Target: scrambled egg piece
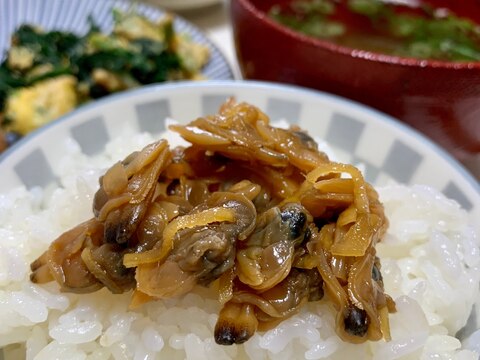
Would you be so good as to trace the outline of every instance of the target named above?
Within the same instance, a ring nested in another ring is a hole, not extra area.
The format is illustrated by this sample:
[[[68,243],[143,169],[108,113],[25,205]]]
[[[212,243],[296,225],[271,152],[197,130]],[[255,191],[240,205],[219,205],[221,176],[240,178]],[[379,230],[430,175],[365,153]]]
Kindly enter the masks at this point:
[[[140,86],[140,84],[132,77],[128,74],[116,74],[112,72],[99,68],[101,69],[94,69],[92,73],[92,77],[96,84],[98,84],[110,92],[115,92],[128,89],[133,88]]]
[[[8,55],[7,61],[9,67],[13,69],[24,70],[29,69],[33,65],[35,54],[32,50],[26,47],[20,46],[15,46],[10,49]]]
[[[86,51],[89,53],[93,53],[99,51],[107,51],[117,49],[121,49],[130,50],[133,48],[130,43],[127,39],[116,36],[108,35],[100,33],[93,33],[87,37],[87,47]]]
[[[123,13],[113,9],[113,13],[115,21],[114,32],[116,35],[124,37],[130,40],[140,39],[144,38],[160,42],[166,42],[169,35],[168,32],[173,25],[173,17],[169,14],[156,23],[153,22],[144,17],[134,13],[129,12]]]
[[[74,76],[64,75],[55,78],[49,79],[39,82],[33,86],[19,89],[10,95],[7,99],[5,109],[5,116],[9,121],[8,130],[14,131],[24,135],[74,109],[77,105],[77,98],[76,87],[77,81]]]
[[[182,34],[175,36],[174,43],[175,49],[185,69],[196,79],[201,69],[208,61],[210,57],[210,53],[208,48],[205,46],[194,42],[187,36]]]

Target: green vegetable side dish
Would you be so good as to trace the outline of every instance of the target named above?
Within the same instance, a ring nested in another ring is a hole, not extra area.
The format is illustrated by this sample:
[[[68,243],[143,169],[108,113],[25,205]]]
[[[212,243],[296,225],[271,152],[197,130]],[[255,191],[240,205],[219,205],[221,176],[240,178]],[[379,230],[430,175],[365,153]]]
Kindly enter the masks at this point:
[[[191,80],[203,78],[200,71],[209,59],[209,49],[203,45],[195,43],[186,35],[175,33],[173,25],[173,16],[167,15],[156,23],[134,12],[122,12],[113,9],[114,28],[111,34],[101,33],[98,27],[90,20],[90,30],[85,36],[79,36],[68,32],[54,31],[46,32],[29,25],[21,25],[12,36],[12,45],[0,67],[0,152],[6,145],[5,132],[23,135],[47,123],[72,110],[83,103],[115,92],[151,83],[187,79]]]
[[[284,6],[275,5],[269,10],[269,16],[278,22],[297,31],[313,37],[325,39],[337,44],[353,48],[398,56],[447,61],[480,61],[480,25],[467,19],[461,18],[444,8],[435,9],[425,6],[413,9],[379,0],[295,0]],[[354,25],[347,24],[339,13],[348,14],[349,19],[354,19]]]

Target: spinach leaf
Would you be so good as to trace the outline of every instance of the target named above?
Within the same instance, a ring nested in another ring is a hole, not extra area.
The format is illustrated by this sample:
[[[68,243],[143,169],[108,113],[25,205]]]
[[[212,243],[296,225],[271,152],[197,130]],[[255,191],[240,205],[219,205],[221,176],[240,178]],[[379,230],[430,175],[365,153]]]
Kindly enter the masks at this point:
[[[34,65],[45,64],[50,64],[54,66],[60,66],[69,62],[69,58],[77,54],[82,51],[83,39],[70,32],[52,31],[44,33],[29,25],[23,25],[14,33],[12,40],[12,44],[16,46],[24,46],[35,52]]]
[[[0,66],[0,110],[3,109],[6,100],[10,91],[15,88],[25,86],[25,82],[23,78],[20,74],[13,72],[7,67],[6,62],[3,62]]]

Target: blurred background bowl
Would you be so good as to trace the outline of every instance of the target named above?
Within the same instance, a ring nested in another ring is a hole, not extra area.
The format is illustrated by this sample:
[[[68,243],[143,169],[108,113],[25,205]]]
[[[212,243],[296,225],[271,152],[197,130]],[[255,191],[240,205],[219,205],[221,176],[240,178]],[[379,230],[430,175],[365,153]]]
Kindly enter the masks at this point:
[[[372,106],[401,120],[421,131],[453,154],[480,179],[480,62],[446,62],[397,57],[344,47],[327,41],[308,37],[275,22],[267,14],[272,5],[288,3],[292,0],[231,0],[231,12],[235,44],[241,71],[245,78],[296,84],[337,94]],[[476,0],[431,0],[422,2],[438,7],[446,7],[459,16],[469,18],[480,23],[480,2]]]

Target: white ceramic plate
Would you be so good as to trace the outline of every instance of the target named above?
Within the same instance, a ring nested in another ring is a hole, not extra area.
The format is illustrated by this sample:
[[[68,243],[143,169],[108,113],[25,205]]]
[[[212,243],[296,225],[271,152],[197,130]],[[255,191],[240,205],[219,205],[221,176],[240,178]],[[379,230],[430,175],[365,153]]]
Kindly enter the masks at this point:
[[[113,21],[111,13],[112,8],[128,10],[132,2],[121,0],[3,0],[0,3],[0,60],[10,45],[10,36],[19,25],[27,23],[39,26],[45,30],[58,30],[69,31],[79,34],[84,34],[89,30],[88,17],[90,14],[103,32],[111,32],[113,25]],[[233,79],[233,73],[228,63],[222,54],[215,46],[198,28],[181,17],[177,16],[174,23],[177,32],[188,34],[194,41],[206,45],[210,49],[211,59],[202,72],[207,78],[219,80]],[[156,20],[164,15],[164,12],[157,8],[147,5],[138,3],[135,10],[152,20]]]
[[[477,223],[480,218],[480,188],[478,182],[449,155],[422,135],[389,117],[360,105],[334,96],[294,87],[256,82],[240,82],[228,81],[156,85],[114,95],[84,106],[22,139],[0,156],[0,194],[22,185],[31,188],[37,186],[43,187],[55,181],[59,162],[68,147],[68,142],[62,140],[68,137],[74,138],[86,154],[91,155],[101,152],[108,141],[128,129],[132,133],[148,131],[156,135],[165,129],[164,118],[168,116],[184,123],[202,115],[214,113],[226,98],[234,96],[240,101],[247,101],[265,110],[272,120],[287,119],[308,130],[311,135],[320,137],[329,142],[335,152],[342,161],[365,164],[366,178],[375,185],[382,185],[392,180],[406,184],[426,184],[432,186],[457,201],[467,210],[472,221]],[[478,314],[470,324],[470,329],[480,327]]]

